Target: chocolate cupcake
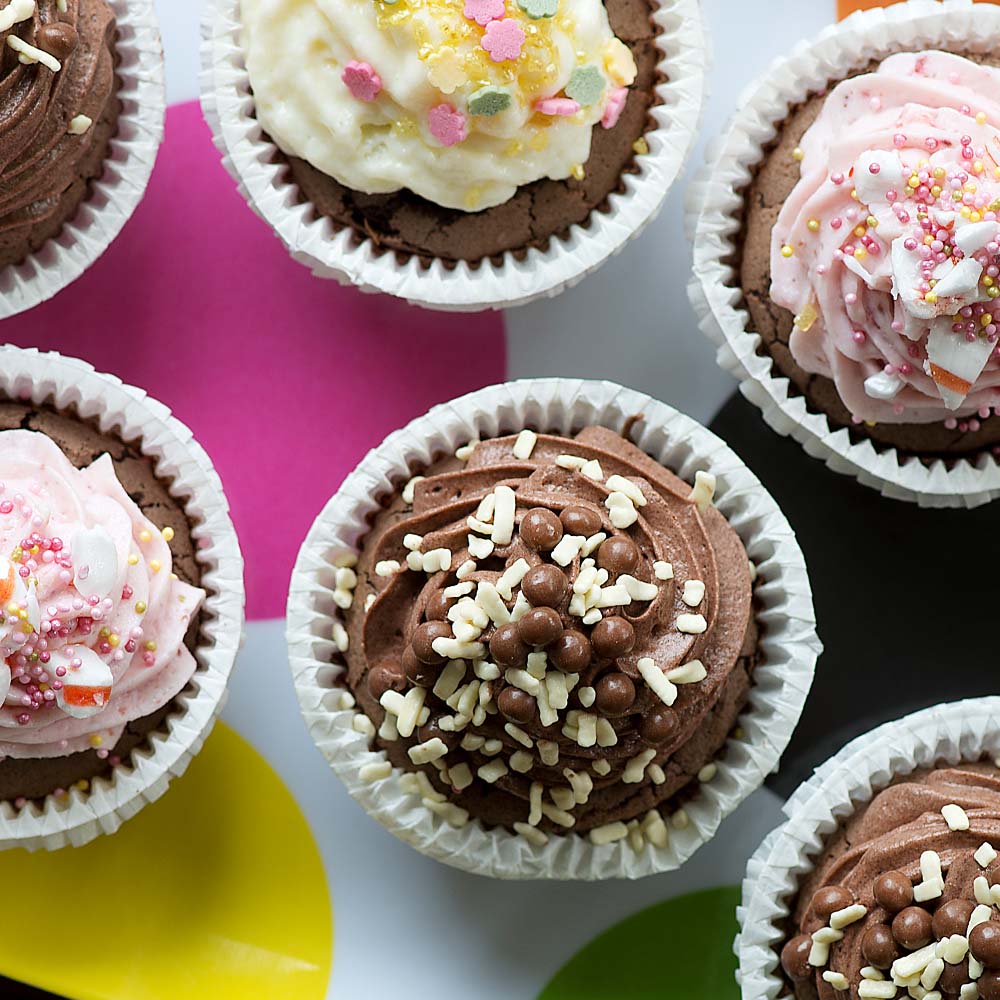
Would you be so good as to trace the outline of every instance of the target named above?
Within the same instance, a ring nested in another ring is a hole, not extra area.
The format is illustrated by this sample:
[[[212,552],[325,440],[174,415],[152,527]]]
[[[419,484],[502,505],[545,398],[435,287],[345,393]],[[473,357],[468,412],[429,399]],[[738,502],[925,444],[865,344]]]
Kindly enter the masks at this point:
[[[773,72],[732,128],[730,148],[715,165],[715,183],[736,170],[742,173],[739,208],[724,207],[732,242],[724,265],[728,288],[738,288],[743,317],[708,288],[718,277],[708,262],[719,251],[704,244],[696,267],[701,283],[696,299],[738,351],[738,370],[758,376],[764,384],[753,395],[784,411],[771,422],[810,442],[820,433],[819,451],[861,463],[867,453],[893,456],[876,474],[910,463],[912,471],[894,476],[906,490],[929,492],[938,485],[919,469],[979,466],[994,473],[1000,449],[1000,355],[993,305],[1000,293],[1000,158],[994,134],[1000,122],[1000,60],[984,50],[986,39],[1000,37],[998,13],[956,8],[942,22],[919,4],[905,7],[916,20],[916,39],[910,31],[912,18],[880,12],[851,20],[816,45],[813,75],[821,64],[823,77],[789,78],[807,59],[801,53]],[[738,152],[735,141],[747,122],[773,114],[774,135]],[[723,207],[711,193],[703,204],[699,224],[705,241]],[[813,418],[803,430],[791,429],[802,411]],[[767,87],[781,75],[785,82],[778,98]],[[955,486],[968,494],[968,475],[962,472]],[[979,488],[993,490],[995,475]]]
[[[405,1],[348,7],[334,0],[312,0],[291,16],[282,0],[222,0],[209,59],[228,72],[210,77],[205,109],[249,197],[297,254],[355,280],[447,308],[499,303],[571,282],[614,250],[655,213],[686,152],[702,90],[691,64],[701,41],[696,4],[634,0],[533,0],[488,0],[422,5]],[[254,104],[228,120],[236,63]],[[571,271],[557,244],[599,242]],[[502,289],[498,280],[510,267],[530,262],[515,288]],[[330,77],[319,101],[314,86],[317,74]],[[478,288],[462,290],[457,271]],[[401,285],[400,269],[409,272],[411,284]],[[291,51],[308,52],[306,58],[286,58]],[[553,273],[528,276],[535,267]]]
[[[137,204],[146,185],[163,128],[162,56],[149,0],[10,0],[0,12],[0,319],[46,299],[78,276],[110,243]],[[79,211],[85,202],[94,202],[88,212]]]
[[[235,640],[214,648],[219,626],[239,628],[231,609],[242,604],[241,578],[229,566],[219,579],[206,583],[207,570],[231,557],[235,542],[218,486],[205,475],[204,456],[178,430],[179,426],[116,382],[59,357],[7,348],[0,350],[5,372],[0,384],[0,702],[0,842],[49,847],[89,839],[101,827],[113,829],[136,808],[133,800],[185,761],[212,723],[235,649]],[[102,420],[91,419],[93,392],[100,392]],[[114,407],[126,404],[135,409],[126,419]],[[90,823],[80,825],[79,805],[84,804]],[[157,434],[154,452],[146,437]]]
[[[753,595],[755,572],[744,543],[748,524],[730,523],[712,501],[717,480],[688,456],[685,481],[629,439],[637,427],[668,417],[689,424],[661,405],[619,389],[640,404],[628,420],[610,415],[628,399],[616,399],[602,421],[579,399],[571,433],[543,433],[547,421],[479,441],[490,390],[451,403],[451,412],[476,414],[474,439],[442,455],[437,441],[424,447],[428,460],[410,464],[365,512],[356,552],[307,542],[299,563],[324,549],[333,616],[328,660],[300,662],[295,634],[312,609],[298,607],[296,592],[311,585],[297,568],[288,609],[293,670],[301,670],[299,694],[321,746],[350,788],[380,820],[427,852],[442,858],[442,830],[459,831],[471,844],[451,863],[509,877],[600,877],[641,874],[680,862],[750,788],[714,801],[716,778],[727,785],[738,762],[741,731],[758,670],[774,667],[759,630],[772,640],[770,617]],[[497,387],[519,403],[539,385],[554,408],[559,381]],[[791,673],[812,669],[815,635],[784,651],[797,662]],[[523,855],[515,865],[486,861],[472,845],[485,840],[503,855]],[[418,432],[411,426],[386,448],[413,451]],[[428,837],[393,802],[402,797],[411,816],[423,810]],[[325,513],[312,533],[342,528]],[[651,432],[663,448],[664,424],[654,423]],[[566,852],[580,855],[566,867]]]
[[[786,824],[766,839],[747,869],[738,948],[744,997],[793,996],[801,1000],[845,994],[862,999],[936,995],[944,1000],[1000,997],[1000,922],[996,922],[994,883],[1000,881],[1000,791],[998,699],[990,698],[940,706],[885,725],[854,741],[824,765],[788,802]]]

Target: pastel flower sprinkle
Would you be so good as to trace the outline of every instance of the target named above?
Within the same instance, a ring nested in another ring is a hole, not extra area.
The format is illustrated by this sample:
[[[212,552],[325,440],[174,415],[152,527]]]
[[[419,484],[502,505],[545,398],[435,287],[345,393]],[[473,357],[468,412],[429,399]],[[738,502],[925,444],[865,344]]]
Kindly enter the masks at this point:
[[[559,0],[517,0],[518,6],[529,18],[536,20],[554,16],[558,10]]]
[[[345,65],[342,75],[342,80],[353,96],[358,100],[365,102],[372,102],[382,90],[382,79],[369,63],[352,61]]]
[[[449,95],[468,81],[468,77],[462,60],[454,48],[444,47],[429,57],[427,61],[429,82],[444,94]]]
[[[473,115],[482,116],[492,116],[507,110],[511,107],[512,101],[510,92],[501,86],[487,85],[480,88],[469,96],[468,105],[469,110]]]
[[[526,38],[525,33],[517,21],[511,18],[491,21],[486,27],[481,43],[483,49],[487,51],[494,62],[500,62],[519,59]]]
[[[601,120],[602,126],[606,129],[611,129],[616,125],[626,105],[628,91],[627,87],[616,87],[610,91]]]
[[[553,97],[539,100],[534,103],[534,110],[540,114],[554,116],[569,116],[577,113],[580,109],[580,105],[575,101],[568,98]]]
[[[503,18],[505,13],[505,0],[465,0],[463,13],[466,18],[482,26],[487,26],[490,22]]]
[[[597,103],[603,95],[606,86],[604,78],[596,66],[589,65],[575,68],[565,89],[566,95],[583,106],[589,106]]]
[[[432,135],[444,146],[449,147],[464,141],[467,136],[467,125],[465,116],[453,106],[447,103],[441,103],[428,111],[428,125]]]

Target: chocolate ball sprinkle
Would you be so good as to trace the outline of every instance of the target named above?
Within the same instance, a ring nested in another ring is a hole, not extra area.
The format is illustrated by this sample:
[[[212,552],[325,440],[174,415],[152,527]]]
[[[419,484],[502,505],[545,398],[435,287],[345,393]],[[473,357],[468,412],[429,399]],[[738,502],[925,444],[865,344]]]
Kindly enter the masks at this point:
[[[429,664],[420,660],[412,647],[408,647],[402,654],[402,665],[405,676],[411,683],[421,687],[432,687],[438,676],[440,664]]]
[[[546,646],[557,638],[563,631],[562,619],[557,611],[549,607],[539,607],[527,612],[517,623],[520,637],[524,642],[531,646]]]
[[[878,924],[868,928],[864,933],[861,940],[861,951],[868,963],[879,969],[888,969],[900,955],[900,949],[889,927],[883,924]]]
[[[601,715],[613,718],[625,715],[634,704],[636,695],[634,684],[626,674],[620,672],[608,673],[599,679],[595,687],[595,706]]]
[[[1000,969],[1000,922],[991,920],[979,924],[972,930],[968,937],[970,950],[973,956],[988,969],[995,970]]]
[[[429,621],[447,621],[448,611],[455,602],[455,599],[445,597],[443,590],[439,590],[432,595],[429,599],[425,609],[425,618]]]
[[[630,652],[635,646],[635,630],[632,624],[625,619],[617,616],[612,616],[604,619],[596,624],[592,630],[590,639],[596,653],[600,658],[614,659]]]
[[[873,892],[876,902],[890,914],[896,914],[911,904],[913,900],[913,888],[911,880],[901,872],[895,871],[890,871],[879,876],[875,881],[873,887]]]
[[[526,692],[514,687],[508,687],[501,691],[497,698],[497,707],[502,715],[511,722],[522,726],[531,723],[535,716],[537,704],[534,698]]]
[[[1000,1000],[1000,972],[992,970],[986,970],[976,982],[978,989],[978,995],[981,1000]]]
[[[917,950],[929,944],[932,938],[932,918],[929,912],[917,906],[909,906],[898,913],[892,921],[892,933],[898,943],[908,950],[912,951]]]
[[[602,521],[600,516],[597,512],[581,506],[569,506],[562,511],[560,519],[567,534],[589,537],[601,531],[602,527]]]
[[[78,45],[78,34],[73,25],[63,22],[51,22],[40,27],[35,36],[35,46],[50,54],[61,61],[67,58]]]
[[[601,544],[597,551],[597,563],[600,568],[607,570],[612,577],[623,574],[631,574],[637,567],[639,563],[639,550],[635,543],[629,538],[622,536],[613,536]]]
[[[969,921],[976,905],[970,900],[957,898],[949,901],[940,906],[934,914],[932,920],[932,929],[934,938],[939,939],[958,934],[963,936],[967,933]]]
[[[434,665],[443,663],[447,658],[433,649],[433,641],[439,638],[452,638],[452,629],[448,622],[432,621],[421,624],[415,631],[411,643],[412,648],[417,658],[425,664]]]
[[[563,537],[564,529],[559,517],[549,509],[543,508],[533,508],[524,515],[520,525],[519,532],[521,538],[528,547],[535,551],[546,552],[552,550]]]
[[[525,665],[531,649],[521,638],[518,625],[511,622],[497,628],[490,639],[489,646],[491,654],[497,663],[507,667],[521,667]]]
[[[533,607],[545,607],[558,608],[565,598],[569,590],[569,582],[565,574],[556,566],[549,564],[541,564],[530,569],[523,579],[521,585],[522,592]]]
[[[643,742],[651,746],[658,746],[667,742],[675,735],[679,724],[677,715],[671,708],[664,706],[658,706],[645,714],[641,720],[639,734]]]
[[[813,913],[825,923],[833,913],[852,905],[855,901],[853,893],[844,887],[831,885],[819,889],[813,896],[810,904]]]
[[[815,971],[808,963],[808,958],[812,945],[811,936],[803,934],[793,938],[786,943],[781,952],[781,964],[787,976],[794,981],[803,981],[809,978]]]
[[[367,675],[366,682],[370,693],[377,701],[386,691],[393,690],[401,691],[405,686],[404,676],[401,664],[397,665],[380,664],[372,668]]]
[[[559,669],[568,673],[579,673],[590,665],[592,658],[592,648],[589,639],[579,631],[573,630],[566,630],[548,647],[548,659]]]

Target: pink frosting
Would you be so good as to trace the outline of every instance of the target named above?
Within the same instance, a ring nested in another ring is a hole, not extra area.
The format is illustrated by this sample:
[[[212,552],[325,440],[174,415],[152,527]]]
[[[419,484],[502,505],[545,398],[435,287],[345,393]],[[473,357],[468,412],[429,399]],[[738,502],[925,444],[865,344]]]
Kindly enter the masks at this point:
[[[190,679],[197,664],[182,640],[206,593],[173,577],[169,543],[129,497],[117,479],[112,459],[106,454],[86,469],[77,470],[49,437],[28,431],[0,431],[0,695],[10,683],[0,711],[0,754],[13,757],[53,757],[97,747],[102,754],[113,747],[127,723],[156,711],[178,694]]]
[[[772,234],[772,300],[798,315],[789,345],[794,359],[806,371],[832,378],[844,403],[857,420],[918,423],[987,416],[1000,405],[1000,354],[996,349],[1000,302],[990,297],[991,284],[1000,272],[1000,224],[1000,72],[946,52],[891,55],[875,73],[841,82],[825,100],[821,113],[802,139],[802,177],[783,206]],[[930,278],[941,285],[941,295],[935,295]],[[907,187],[912,176],[918,179],[917,188]]]

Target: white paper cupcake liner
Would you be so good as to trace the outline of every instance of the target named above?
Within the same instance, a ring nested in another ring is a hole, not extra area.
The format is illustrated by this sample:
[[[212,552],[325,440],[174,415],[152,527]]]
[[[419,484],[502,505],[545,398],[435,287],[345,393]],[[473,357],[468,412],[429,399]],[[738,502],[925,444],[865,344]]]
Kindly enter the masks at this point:
[[[241,640],[244,617],[243,560],[220,479],[209,458],[188,429],[163,404],[110,375],[98,373],[85,362],[51,353],[0,345],[0,397],[47,404],[58,410],[73,408],[81,418],[95,420],[101,431],[137,444],[154,461],[158,477],[172,481],[171,492],[182,504],[191,522],[193,538],[207,596],[203,606],[196,657],[198,666],[189,686],[176,700],[179,711],[172,712],[161,729],[153,732],[110,776],[91,779],[88,793],[72,788],[65,797],[48,796],[42,803],[30,802],[19,810],[9,801],[0,802],[0,848],[52,849],[86,843],[102,833],[114,833],[122,823],[165,792],[170,781],[182,774],[209,734],[225,702],[226,687]]]
[[[513,306],[556,294],[573,285],[614,255],[655,217],[694,144],[704,101],[707,54],[706,33],[698,0],[660,0],[654,20],[662,32],[655,40],[663,55],[658,67],[668,80],[656,87],[657,104],[650,112],[658,126],[645,135],[650,152],[637,158],[638,174],[623,174],[624,192],[609,195],[610,211],[593,211],[585,225],[573,225],[565,237],[552,237],[547,250],[529,249],[521,261],[508,251],[499,265],[487,260],[450,266],[437,259],[426,267],[413,254],[402,264],[392,252],[379,253],[370,239],[359,240],[354,230],[339,228],[302,201],[276,146],[265,137],[257,120],[241,43],[240,0],[215,0],[207,6],[203,27],[202,105],[225,165],[254,211],[269,223],[294,257],[318,275],[371,291],[386,292],[422,306],[448,311],[468,311]]]
[[[152,0],[107,0],[117,17],[118,99],[123,103],[116,134],[112,139],[102,176],[90,184],[90,191],[72,219],[65,224],[57,235],[20,263],[0,269],[0,321],[46,301],[81,276],[114,241],[144,196],[163,135],[165,110],[163,52]]]
[[[747,1000],[772,1000],[784,987],[779,965],[785,937],[779,924],[788,916],[802,878],[809,873],[827,838],[837,830],[841,823],[896,776],[906,775],[915,769],[1000,756],[1000,697],[988,697],[936,706],[883,725],[851,742],[821,766],[789,799],[783,810],[789,819],[766,838],[749,862],[743,886],[743,901],[738,911],[740,931],[736,941],[742,996]]]
[[[299,553],[289,591],[287,632],[291,666],[301,707],[313,739],[355,799],[393,834],[436,860],[479,874],[512,879],[538,878],[573,879],[636,878],[677,868],[714,835],[720,823],[776,766],[801,713],[821,647],[816,631],[811,592],[803,556],[787,520],[755,476],[720,439],[685,415],[643,394],[611,383],[563,379],[516,381],[480,390],[438,407],[391,435],[352,472],[316,520]],[[762,634],[749,702],[738,722],[744,735],[730,739],[720,755],[717,776],[684,805],[690,826],[671,830],[667,848],[646,845],[639,853],[623,842],[598,847],[579,834],[552,836],[542,848],[502,829],[487,829],[475,819],[456,830],[400,787],[401,769],[373,785],[359,779],[362,766],[386,760],[384,751],[372,752],[368,739],[351,728],[358,710],[340,708],[341,690],[332,685],[341,668],[331,665],[335,650],[330,631],[341,615],[333,600],[334,557],[356,550],[369,528],[367,517],[379,509],[379,500],[407,481],[414,472],[476,437],[489,438],[529,427],[565,435],[595,423],[621,432],[628,417],[644,414],[638,446],[689,482],[700,469],[718,476],[716,503],[742,539],[759,573],[754,595]]]
[[[753,168],[765,158],[765,149],[792,107],[873,60],[903,49],[958,48],[967,51],[993,51],[1000,39],[1000,8],[970,0],[912,0],[885,8],[859,12],[822,32],[813,42],[801,42],[788,57],[777,60],[766,73],[742,93],[737,112],[725,133],[708,146],[706,179],[693,185],[688,194],[687,229],[694,238],[694,272],[688,290],[702,330],[718,347],[717,362],[739,380],[741,393],[760,409],[765,420],[777,433],[797,439],[811,456],[887,496],[932,507],[976,507],[1000,496],[1000,463],[991,455],[927,463],[866,440],[852,441],[850,430],[833,427],[825,414],[813,412],[776,369],[766,351],[759,355],[761,340],[743,306],[739,277],[731,263],[741,232],[742,192],[751,181]]]

